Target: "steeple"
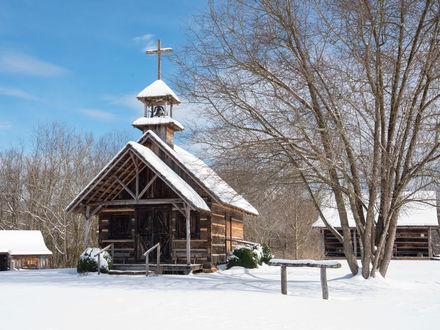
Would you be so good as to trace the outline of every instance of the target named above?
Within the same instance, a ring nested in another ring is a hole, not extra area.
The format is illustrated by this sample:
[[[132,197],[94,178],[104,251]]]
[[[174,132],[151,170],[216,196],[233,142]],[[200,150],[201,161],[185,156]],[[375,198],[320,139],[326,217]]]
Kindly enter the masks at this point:
[[[146,50],[146,54],[157,54],[158,68],[158,79],[149,85],[137,95],[137,99],[144,104],[144,116],[137,119],[131,124],[134,126],[144,132],[148,130],[152,130],[163,140],[171,146],[173,146],[174,131],[182,131],[184,128],[178,121],[172,118],[173,112],[173,106],[181,103],[178,97],[171,89],[161,78],[161,54],[171,52],[172,48],[161,48],[159,39],[157,42],[157,49]]]

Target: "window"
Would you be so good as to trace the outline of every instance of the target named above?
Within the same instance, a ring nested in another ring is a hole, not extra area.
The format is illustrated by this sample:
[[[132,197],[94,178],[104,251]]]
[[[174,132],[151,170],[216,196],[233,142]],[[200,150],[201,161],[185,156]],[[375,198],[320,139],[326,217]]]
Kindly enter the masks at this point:
[[[179,212],[177,212],[175,227],[175,238],[178,239],[186,239],[186,220],[183,214]],[[199,239],[200,237],[200,216],[198,212],[191,212],[190,221],[190,225],[191,239]]]
[[[131,219],[129,215],[125,214],[123,215],[114,215],[110,216],[109,223],[109,239],[127,239],[131,238],[131,228],[130,223],[131,225]]]

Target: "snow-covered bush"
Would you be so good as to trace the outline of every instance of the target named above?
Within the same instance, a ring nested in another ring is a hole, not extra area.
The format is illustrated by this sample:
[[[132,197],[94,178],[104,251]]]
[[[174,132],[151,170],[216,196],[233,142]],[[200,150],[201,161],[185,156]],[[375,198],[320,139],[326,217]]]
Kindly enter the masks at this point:
[[[255,268],[263,263],[267,263],[273,258],[270,247],[266,244],[257,244],[253,246],[239,246],[234,249],[228,259],[227,269],[235,266],[239,266],[247,268]]]
[[[269,262],[273,257],[270,247],[265,243],[264,243],[260,246],[262,246],[263,255],[261,259],[261,263],[265,263],[268,264]]]
[[[240,266],[246,268],[257,268],[261,263],[261,259],[263,255],[263,250],[260,244],[253,246],[239,246],[234,249],[228,259],[227,269],[236,266]]]
[[[101,250],[98,248],[87,248],[81,255],[78,262],[77,267],[77,272],[80,273],[93,272],[97,272],[98,268],[98,254]],[[111,268],[112,264],[112,260],[110,254],[106,251],[101,254],[100,262],[101,266],[101,273],[107,273],[110,268]]]

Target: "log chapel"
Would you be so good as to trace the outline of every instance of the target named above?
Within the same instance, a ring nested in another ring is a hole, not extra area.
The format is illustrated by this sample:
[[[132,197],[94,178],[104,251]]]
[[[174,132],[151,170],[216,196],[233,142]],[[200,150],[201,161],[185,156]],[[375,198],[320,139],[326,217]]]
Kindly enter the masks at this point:
[[[137,141],[131,141],[126,144],[72,201],[67,207],[65,211],[85,214],[86,222],[96,215],[99,220],[99,244],[102,249],[111,243],[114,256],[113,264],[115,269],[127,269],[135,265],[145,263],[145,252],[154,246],[160,245],[160,262],[163,272],[176,273],[215,269],[218,264],[225,263],[228,255],[237,241],[243,239],[243,215],[258,215],[258,211],[221,178],[204,162],[175,143],[174,136],[185,128],[173,116],[173,111],[178,111],[179,98],[160,77],[160,53],[171,51],[171,48],[161,48],[159,40],[157,49],[147,51],[147,54],[158,54],[158,79],[148,86],[137,95],[137,99],[144,104],[144,116],[134,121],[132,125],[143,133]],[[156,264],[153,253],[150,260]]]

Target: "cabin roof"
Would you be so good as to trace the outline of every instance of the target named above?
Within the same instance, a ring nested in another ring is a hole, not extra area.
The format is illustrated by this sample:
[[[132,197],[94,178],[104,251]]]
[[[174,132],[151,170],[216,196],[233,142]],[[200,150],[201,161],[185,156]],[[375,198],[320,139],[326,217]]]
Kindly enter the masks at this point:
[[[437,210],[436,193],[435,191],[420,191],[415,193],[406,192],[409,200],[401,209],[398,220],[398,226],[410,226],[414,227],[421,226],[439,226]],[[334,198],[329,204],[329,206],[323,209],[323,213],[329,224],[336,228],[341,227],[338,212],[335,206]],[[348,219],[350,227],[355,227],[355,222],[352,213],[348,211]],[[312,225],[316,228],[322,228],[326,227],[321,218]]]
[[[150,84],[137,95],[137,99],[141,100],[144,99],[148,99],[165,98],[170,97],[173,102],[171,103],[177,103],[175,104],[181,103],[181,102],[177,96],[172,90],[164,81],[159,79]]]
[[[120,173],[128,173],[123,180],[125,185],[132,181],[135,175],[135,165],[129,161],[131,154],[136,156],[157,175],[186,202],[196,209],[204,211],[210,211],[210,209],[200,195],[187,183],[167,165],[150,149],[136,142],[130,141],[125,147],[120,150],[74,199],[66,208],[67,212],[78,209],[83,201],[87,204],[113,200],[120,192],[123,188],[117,178]],[[121,168],[121,164],[128,164],[125,168]]]
[[[42,235],[40,231],[36,230],[0,230],[0,253],[8,253],[11,255],[52,255],[52,253],[47,247],[45,243]]]
[[[210,211],[210,209],[206,203],[200,195],[187,183],[176,173],[157,156],[153,151],[146,147],[136,142],[128,142],[139,154],[142,158],[161,174],[163,179],[173,187],[185,198],[194,206],[199,209],[206,211]]]
[[[184,130],[184,128],[182,124],[178,121],[168,116],[164,116],[162,117],[141,117],[135,120],[132,124],[132,126],[136,127],[141,128],[144,126],[169,124],[173,125],[174,129],[178,131]]]
[[[140,138],[138,142],[141,143],[150,137],[164,148],[168,153],[171,156],[183,166],[191,176],[222,203],[226,204],[252,215],[259,215],[258,211],[242,196],[239,194],[228,184],[213,170],[205,163],[200,159],[184,149],[176,145],[172,148],[156,135],[153,131],[149,130]]]

